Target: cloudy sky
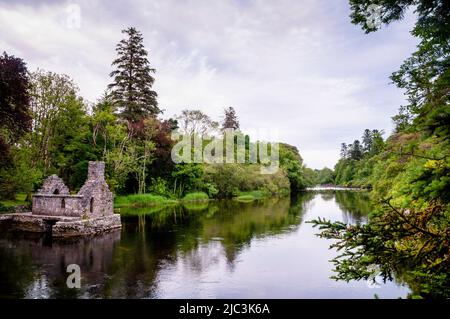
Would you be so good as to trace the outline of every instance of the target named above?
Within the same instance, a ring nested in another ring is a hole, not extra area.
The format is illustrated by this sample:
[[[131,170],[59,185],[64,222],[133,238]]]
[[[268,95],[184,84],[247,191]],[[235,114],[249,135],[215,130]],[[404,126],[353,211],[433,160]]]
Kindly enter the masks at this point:
[[[414,22],[414,16],[409,13],[404,21],[392,24],[375,33],[367,35],[357,26],[350,24],[348,0],[213,0],[165,0],[107,1],[91,0],[69,1],[0,0],[0,50],[25,59],[30,70],[39,68],[70,75],[79,86],[81,95],[88,101],[94,102],[101,96],[110,80],[111,63],[115,55],[115,46],[122,37],[121,30],[132,25],[142,31],[152,66],[157,70],[154,88],[158,92],[160,105],[165,111],[163,117],[168,118],[187,108],[201,109],[216,120],[221,120],[224,107],[233,106],[237,111],[243,130],[268,129],[278,132],[279,139],[298,147],[307,165],[313,168],[332,167],[338,159],[340,142],[349,142],[360,137],[364,128],[392,130],[391,118],[404,100],[403,93],[390,83],[388,77],[415,48],[416,40],[409,34]]]

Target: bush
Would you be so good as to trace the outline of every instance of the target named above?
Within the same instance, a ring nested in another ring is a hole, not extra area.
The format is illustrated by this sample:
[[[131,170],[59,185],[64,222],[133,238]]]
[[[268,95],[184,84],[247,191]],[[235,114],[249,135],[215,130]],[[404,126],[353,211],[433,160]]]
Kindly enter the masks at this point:
[[[230,198],[238,196],[241,192],[261,191],[267,194],[273,195],[278,194],[284,194],[290,192],[290,182],[283,169],[279,169],[275,174],[261,174],[259,165],[225,164],[226,165],[217,164],[215,165],[209,165],[205,167],[205,180],[217,190],[217,198]]]
[[[174,203],[177,201],[171,200],[161,195],[147,194],[132,194],[134,195],[118,196],[115,199],[115,206],[118,207],[127,207],[125,206],[141,207],[157,205],[161,205]]]
[[[168,197],[172,197],[173,195],[169,190],[167,181],[159,177],[157,178],[152,178],[151,180],[151,184],[148,188],[148,191],[152,194]]]
[[[203,192],[193,192],[195,193],[190,193],[184,196],[182,200],[185,201],[205,201],[209,200],[209,195]]]

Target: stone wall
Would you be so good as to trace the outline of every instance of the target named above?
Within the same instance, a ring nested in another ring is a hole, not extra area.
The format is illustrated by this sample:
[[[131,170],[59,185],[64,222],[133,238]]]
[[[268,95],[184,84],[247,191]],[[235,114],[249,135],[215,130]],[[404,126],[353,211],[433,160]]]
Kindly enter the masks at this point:
[[[53,227],[52,232],[52,237],[67,237],[85,235],[90,235],[104,232],[112,229],[121,228],[121,219],[119,214],[114,214],[105,217],[91,218],[83,220],[66,222],[62,221],[57,222]]]
[[[50,176],[44,183],[42,188],[33,197],[32,213],[37,215],[56,216],[66,216],[93,217],[108,216],[113,214],[113,195],[110,191],[104,176],[105,162],[89,162],[88,177],[85,183],[77,195],[70,195],[69,190],[60,178],[55,175]]]
[[[78,217],[52,216],[41,216],[28,213],[21,213],[17,214],[8,214],[0,216],[0,221],[2,224],[7,223],[9,230],[14,231],[37,233],[51,233],[53,237],[62,238],[96,234],[115,229],[121,228],[121,219],[119,214],[114,214],[109,216],[94,218],[88,218],[82,219]]]
[[[64,184],[63,180],[56,175],[52,175],[47,178],[43,184],[43,186],[39,189],[37,193],[40,194],[48,194],[59,195],[57,194],[65,195],[69,195],[70,193],[68,187]]]
[[[113,215],[113,195],[110,191],[104,176],[104,162],[89,162],[88,179],[80,190],[78,195],[83,196],[82,205],[86,213],[86,215],[96,217]]]
[[[37,215],[56,216],[82,216],[84,212],[83,205],[83,197],[76,195],[60,195],[38,194],[33,195],[33,206],[32,210],[33,214]]]

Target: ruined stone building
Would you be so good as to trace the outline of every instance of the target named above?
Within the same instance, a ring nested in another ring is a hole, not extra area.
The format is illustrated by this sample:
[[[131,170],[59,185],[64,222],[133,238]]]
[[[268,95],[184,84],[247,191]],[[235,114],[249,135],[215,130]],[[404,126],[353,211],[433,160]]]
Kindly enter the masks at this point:
[[[105,166],[105,162],[89,162],[88,175],[87,180],[80,190],[77,195],[71,195],[68,188],[64,183],[62,179],[55,175],[48,177],[43,184],[42,188],[33,196],[32,209],[32,213],[21,213],[4,215],[1,219],[11,222],[13,229],[18,230],[36,232],[51,232],[53,237],[62,237],[92,234],[115,228],[121,227],[120,215],[113,213],[113,196],[105,180],[104,170]]]

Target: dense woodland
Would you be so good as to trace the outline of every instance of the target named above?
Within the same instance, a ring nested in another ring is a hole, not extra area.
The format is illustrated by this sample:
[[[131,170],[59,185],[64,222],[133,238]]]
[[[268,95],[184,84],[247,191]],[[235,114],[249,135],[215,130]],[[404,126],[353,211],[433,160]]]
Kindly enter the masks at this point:
[[[412,290],[412,297],[450,297],[450,252],[449,248],[450,232],[450,100],[450,1],[380,1],[382,8],[382,23],[387,24],[402,19],[408,8],[414,10],[417,17],[415,26],[411,33],[420,40],[416,51],[392,74],[391,79],[407,96],[407,104],[401,106],[398,115],[393,117],[395,131],[384,140],[382,130],[364,130],[361,143],[358,139],[350,144],[341,144],[341,158],[335,167],[333,178],[337,184],[370,188],[373,201],[379,204],[366,225],[351,226],[322,220],[314,221],[322,230],[321,237],[337,239],[333,247],[340,249],[343,254],[334,260],[336,267],[336,278],[344,280],[372,278],[374,273],[379,273],[386,279],[394,277],[408,283]],[[367,33],[377,30],[366,25],[366,17],[362,10],[371,1],[361,0],[351,0],[352,22],[362,26]]]
[[[87,103],[79,94],[76,83],[66,75],[40,70],[30,72],[22,59],[4,53],[0,58],[0,110],[2,120],[0,124],[0,199],[14,199],[18,193],[26,193],[29,197],[49,174],[56,174],[63,178],[71,190],[76,191],[82,186],[86,177],[88,161],[101,160],[106,162],[108,184],[116,194],[147,193],[174,198],[180,198],[191,192],[204,192],[211,198],[230,198],[247,191],[260,191],[268,195],[299,191],[312,182],[304,179],[302,158],[295,147],[285,144],[280,145],[280,169],[276,174],[268,175],[259,174],[260,163],[250,163],[219,165],[209,165],[198,163],[174,163],[171,158],[171,149],[177,141],[171,138],[172,130],[179,129],[181,133],[200,136],[219,135],[226,129],[235,129],[240,135],[238,117],[233,107],[225,108],[223,123],[216,122],[199,110],[184,110],[177,117],[166,120],[160,118],[162,111],[158,104],[156,92],[152,90],[155,70],[151,68],[141,33],[132,27],[123,31],[124,39],[116,46],[117,58],[112,62],[111,83],[107,88],[104,95],[94,104]],[[247,158],[251,141],[251,137],[245,135]]]
[[[386,25],[401,19],[410,7],[418,17],[411,34],[420,40],[417,49],[390,78],[407,96],[407,104],[401,106],[398,115],[394,116],[395,130],[390,136],[378,129],[366,129],[359,140],[341,144],[341,158],[333,169],[313,170],[305,167],[297,148],[286,144],[280,144],[280,171],[271,175],[258,174],[261,163],[214,165],[196,163],[176,165],[171,159],[171,150],[175,142],[170,134],[176,128],[193,135],[221,134],[227,128],[239,129],[238,115],[232,107],[224,108],[224,119],[220,124],[199,110],[187,109],[175,118],[163,120],[157,94],[152,88],[155,72],[149,62],[141,33],[134,28],[124,29],[124,39],[116,46],[117,58],[112,62],[111,83],[96,103],[92,105],[83,100],[75,83],[68,76],[43,70],[29,71],[22,59],[4,53],[0,59],[0,199],[14,199],[18,193],[30,194],[38,188],[46,176],[55,173],[62,177],[72,190],[77,190],[85,180],[89,160],[102,160],[106,162],[108,183],[116,194],[149,193],[178,199],[192,192],[203,192],[210,198],[231,198],[243,192],[257,190],[269,195],[293,193],[315,184],[332,184],[368,188],[376,207],[365,225],[347,225],[320,219],[312,222],[321,229],[320,236],[337,240],[332,245],[343,253],[335,259],[336,278],[341,280],[370,279],[376,273],[387,279],[395,277],[409,284],[413,297],[450,297],[450,226],[450,70],[450,2],[417,0],[389,1],[381,0],[382,12],[381,22]],[[366,33],[376,31],[376,27],[368,27],[365,10],[372,0],[350,0],[352,24],[361,25]],[[250,145],[247,141],[246,152]]]

